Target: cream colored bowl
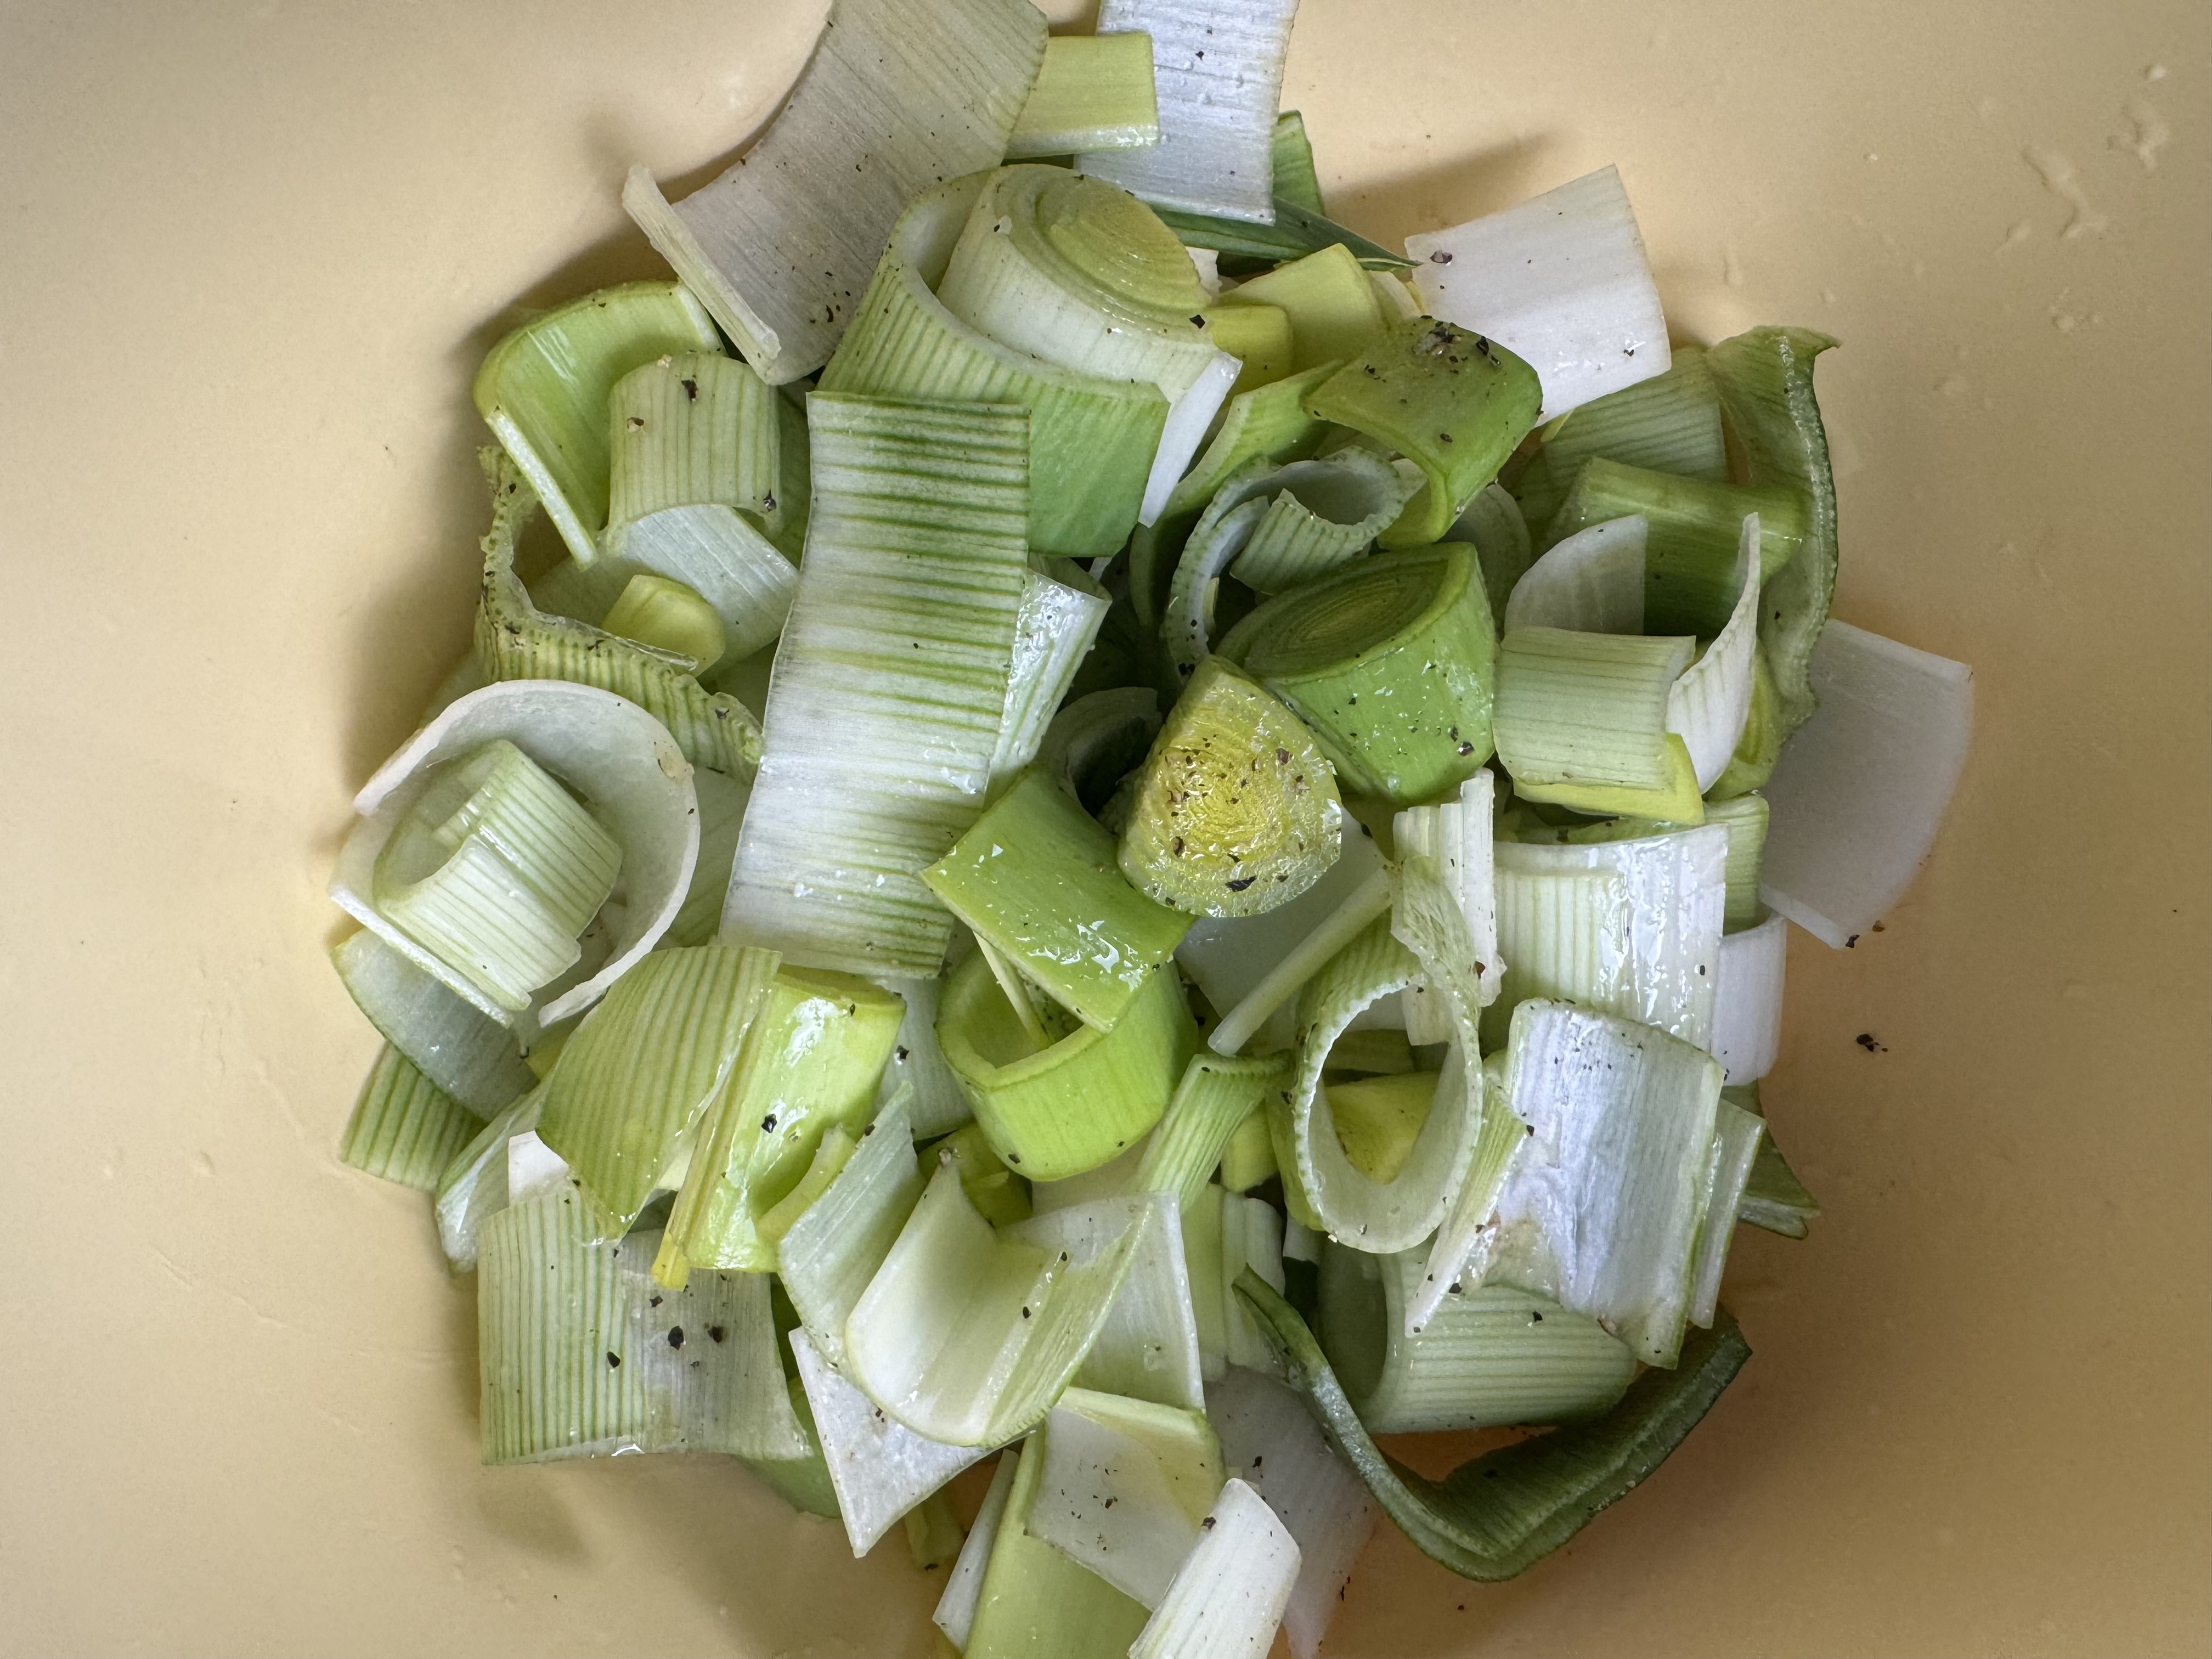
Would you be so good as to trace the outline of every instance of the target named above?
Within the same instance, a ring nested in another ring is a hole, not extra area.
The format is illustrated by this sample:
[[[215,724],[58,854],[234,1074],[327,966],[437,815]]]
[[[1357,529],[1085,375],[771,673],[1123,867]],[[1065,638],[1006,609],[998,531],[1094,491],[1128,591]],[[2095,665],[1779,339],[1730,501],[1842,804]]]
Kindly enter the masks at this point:
[[[321,889],[352,795],[467,641],[481,520],[471,371],[520,310],[656,267],[616,202],[626,165],[698,177],[756,126],[800,64],[822,7],[761,0],[392,5],[358,0],[12,0],[0,27],[0,519],[7,897],[0,914],[0,1650],[10,1654],[925,1656],[935,1585],[892,1543],[856,1565],[836,1528],[795,1519],[735,1465],[659,1458],[489,1472],[476,1464],[472,1294],[447,1278],[421,1199],[340,1168],[332,1150],[375,1042],[321,957],[340,923]],[[1329,1651],[1342,1656],[2156,1656],[2203,1652],[2208,1636],[2207,855],[2207,53],[2194,0],[2052,6],[1750,0],[1306,0],[1285,94],[1307,114],[1334,210],[1383,240],[1457,221],[1616,161],[1637,206],[1679,337],[1798,321],[1843,337],[1820,372],[1842,500],[1840,617],[1974,665],[1978,742],[1935,858],[1882,931],[1842,954],[1795,938],[1784,1058],[1765,1091],[1784,1144],[1827,1211],[1804,1244],[1746,1233],[1729,1287],[1756,1357],[1664,1471],[1559,1554],[1509,1586],[1465,1584],[1382,1536],[1352,1580]]]

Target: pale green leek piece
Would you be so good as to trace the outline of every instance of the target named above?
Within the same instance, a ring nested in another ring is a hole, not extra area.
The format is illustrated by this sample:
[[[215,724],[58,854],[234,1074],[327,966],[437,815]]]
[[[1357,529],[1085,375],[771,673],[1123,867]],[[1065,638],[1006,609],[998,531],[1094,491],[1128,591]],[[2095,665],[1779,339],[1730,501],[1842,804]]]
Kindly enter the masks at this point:
[[[1160,133],[1151,38],[1141,32],[1048,38],[1042,64],[1006,143],[1005,154],[1008,161],[1066,155],[1075,152],[1143,148],[1158,143]]]
[[[380,1050],[361,1092],[339,1146],[340,1161],[374,1176],[425,1192],[434,1191],[452,1159],[478,1132],[481,1121],[451,1096],[437,1087],[392,1045],[386,1043]]]

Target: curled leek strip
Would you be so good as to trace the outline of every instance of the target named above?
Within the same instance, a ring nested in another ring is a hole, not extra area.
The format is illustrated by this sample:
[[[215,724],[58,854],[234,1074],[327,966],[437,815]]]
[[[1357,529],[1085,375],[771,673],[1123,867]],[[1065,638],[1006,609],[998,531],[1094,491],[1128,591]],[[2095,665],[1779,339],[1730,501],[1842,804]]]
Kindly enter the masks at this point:
[[[1647,521],[1633,515],[1595,524],[1558,542],[1536,559],[1514,586],[1503,613],[1502,628],[1508,633],[1528,628],[1542,627],[1601,634],[1640,635],[1644,632]]]
[[[1089,811],[1097,811],[1124,777],[1142,761],[1162,723],[1158,692],[1145,687],[1122,687],[1092,692],[1060,708],[1048,727],[1036,758],[1038,769]]]
[[[1747,723],[1753,693],[1759,599],[1759,520],[1754,513],[1743,520],[1737,568],[1738,598],[1725,627],[1668,690],[1667,730],[1681,738],[1694,768],[1700,793],[1714,786],[1729,765]]]
[[[1254,483],[1250,494],[1271,496],[1268,513],[1249,538],[1230,573],[1260,593],[1274,594],[1328,573],[1364,551],[1401,509],[1407,493],[1404,479],[1388,462],[1364,449],[1348,447],[1319,460],[1292,463]]]

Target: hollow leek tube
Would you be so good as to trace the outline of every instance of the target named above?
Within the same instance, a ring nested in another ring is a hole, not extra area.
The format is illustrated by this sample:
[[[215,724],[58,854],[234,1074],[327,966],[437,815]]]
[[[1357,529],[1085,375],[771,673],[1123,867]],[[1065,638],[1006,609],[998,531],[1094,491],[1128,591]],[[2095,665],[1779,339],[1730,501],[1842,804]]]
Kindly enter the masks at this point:
[[[1348,790],[1404,807],[1443,799],[1480,769],[1492,753],[1492,707],[1496,643],[1480,564],[1471,546],[1443,544],[1364,560],[1263,604],[1224,638],[1219,652],[1286,703],[1304,721]]]
[[[1534,425],[1542,393],[1534,369],[1504,348],[1452,325],[1421,318],[1396,326],[1307,398],[1307,412],[1380,441],[1415,462],[1427,482],[1382,538],[1384,546],[1416,547],[1438,540]]]
[[[1253,915],[1287,902],[1310,887],[1340,855],[1343,812],[1333,772],[1310,733],[1282,703],[1217,657],[1200,663],[1160,732],[1141,771],[1119,854],[1120,868],[1141,891],[1189,914],[1215,916]]]
[[[1172,965],[1153,968],[1145,988],[1108,1033],[1085,1027],[1041,1048],[1024,1030],[981,954],[955,969],[942,996],[937,1030],[946,1060],[960,1079],[991,1146],[1007,1164],[1033,1181],[1061,1180],[1099,1166],[1132,1146],[1158,1121],[1199,1040]]]

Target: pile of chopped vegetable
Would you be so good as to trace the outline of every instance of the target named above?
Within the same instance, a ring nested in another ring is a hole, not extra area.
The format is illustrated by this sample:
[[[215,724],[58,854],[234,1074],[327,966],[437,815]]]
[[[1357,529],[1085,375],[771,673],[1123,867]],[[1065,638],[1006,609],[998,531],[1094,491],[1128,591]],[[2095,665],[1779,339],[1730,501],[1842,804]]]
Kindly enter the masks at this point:
[[[1817,1207],[1778,1150],[1759,1091],[1778,1054],[1788,921],[1842,945],[1895,902],[1928,847],[1964,753],[1966,671],[1829,619],[1838,529],[1809,330],[1761,327],[1704,349],[1672,344],[1623,184],[1612,167],[1390,252],[1327,218],[1302,120],[1277,108],[1292,0],[1105,0],[1095,37],[1051,39],[1028,0],[840,0],[791,101],[742,164],[674,204],[636,169],[623,199],[677,275],[583,295],[501,340],[476,380],[492,503],[474,648],[414,736],[362,791],[331,893],[363,926],[332,955],[385,1045],[343,1139],[348,1164],[429,1193],[453,1267],[477,1274],[486,1462],[681,1450],[738,1456],[799,1510],[841,1520],[859,1554],[895,1528],[944,1584],[935,1624],[968,1659],[1261,1655],[1276,1634],[1312,1656],[1379,1511],[1446,1569],[1480,1580],[1518,1573],[1652,1472],[1721,1395],[1750,1352],[1718,1295],[1738,1222],[1802,1237]],[[1433,1482],[1384,1454],[1375,1436],[1544,1425]],[[963,1533],[947,1482],[990,1458],[988,1493]]]

